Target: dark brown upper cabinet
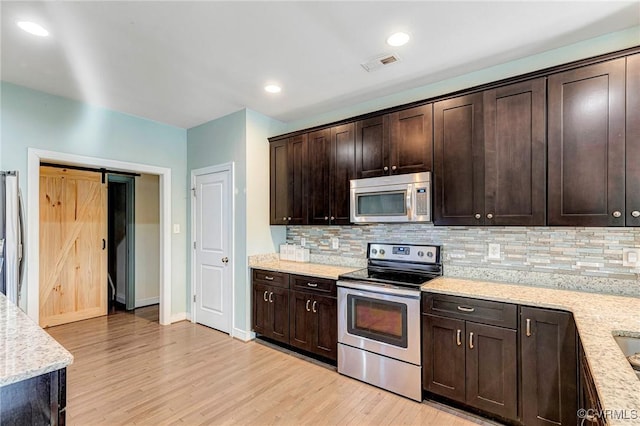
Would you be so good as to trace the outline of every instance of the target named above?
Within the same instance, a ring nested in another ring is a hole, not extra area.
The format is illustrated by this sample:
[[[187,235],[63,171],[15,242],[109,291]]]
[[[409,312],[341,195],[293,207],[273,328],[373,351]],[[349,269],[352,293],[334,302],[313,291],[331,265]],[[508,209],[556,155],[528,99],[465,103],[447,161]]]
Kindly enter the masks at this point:
[[[432,155],[433,151],[432,132],[432,104],[428,104],[356,122],[356,178],[363,178],[428,171],[432,170]]]
[[[483,117],[483,93],[477,93],[434,103],[434,202],[433,207],[434,225],[478,225],[484,223],[484,167],[483,154],[484,150]]]
[[[484,141],[485,201],[484,224],[492,225],[545,226],[546,211],[546,78],[541,78],[485,91],[484,96]]]
[[[625,226],[625,57],[552,75],[548,81],[548,225],[591,226]]]
[[[350,180],[355,178],[355,141],[354,122],[339,126],[308,133],[309,169],[308,190],[309,194],[308,219],[308,224],[349,224],[350,220],[349,200],[350,194]]]
[[[544,77],[436,103],[434,115],[435,143],[435,159],[434,224],[439,225],[508,225],[531,226],[545,224],[546,197],[545,161],[546,149],[545,126],[545,101],[546,85]]]
[[[627,62],[626,133],[626,226],[640,226],[640,54],[636,54],[627,58]]]
[[[270,225],[284,225],[305,224],[307,220],[307,199],[306,194],[308,161],[307,140],[307,133],[270,142]]]

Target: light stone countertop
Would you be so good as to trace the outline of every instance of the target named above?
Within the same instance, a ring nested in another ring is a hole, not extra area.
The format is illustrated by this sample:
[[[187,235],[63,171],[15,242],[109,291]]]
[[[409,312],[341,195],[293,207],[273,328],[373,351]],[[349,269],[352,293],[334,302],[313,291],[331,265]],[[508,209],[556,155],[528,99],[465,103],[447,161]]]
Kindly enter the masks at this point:
[[[0,293],[0,387],[68,367],[73,361],[73,356],[47,333],[34,322],[20,309],[7,299],[5,295]]]
[[[323,264],[304,262],[285,261],[272,258],[271,259],[252,261],[248,262],[250,267],[256,269],[261,269],[280,272],[312,276],[320,278],[325,278],[337,280],[339,275],[351,272],[362,268],[343,266],[338,266]]]
[[[548,308],[559,309],[572,312],[595,383],[603,410],[616,410],[606,419],[609,425],[640,425],[640,382],[612,336],[617,335],[640,337],[640,298],[618,296],[508,284],[443,277],[425,283],[422,287],[423,291],[447,294]]]

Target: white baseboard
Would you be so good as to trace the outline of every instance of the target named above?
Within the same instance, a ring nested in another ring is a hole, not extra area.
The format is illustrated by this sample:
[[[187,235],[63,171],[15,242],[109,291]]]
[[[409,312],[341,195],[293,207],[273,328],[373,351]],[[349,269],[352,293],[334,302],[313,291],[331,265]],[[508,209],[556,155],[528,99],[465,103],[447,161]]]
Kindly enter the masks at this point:
[[[251,340],[255,339],[255,334],[254,332],[242,330],[237,328],[233,328],[232,333],[232,337],[236,338],[242,341],[247,342]]]
[[[153,298],[149,298],[136,300],[135,305],[136,308],[157,304],[159,304],[159,297],[151,297]]]
[[[190,313],[186,312],[182,312],[180,313],[176,313],[171,315],[170,322],[173,323],[186,320],[190,320]]]

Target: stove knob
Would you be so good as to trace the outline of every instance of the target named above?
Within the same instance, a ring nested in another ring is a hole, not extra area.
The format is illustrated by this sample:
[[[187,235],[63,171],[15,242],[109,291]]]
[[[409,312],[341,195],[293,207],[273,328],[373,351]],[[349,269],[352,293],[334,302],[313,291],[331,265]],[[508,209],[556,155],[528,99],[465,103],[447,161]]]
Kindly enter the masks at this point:
[[[384,249],[380,249],[379,253],[381,254],[379,255],[384,255],[385,254],[385,250]]]
[[[427,252],[427,257],[432,258],[434,256],[433,252]]]
[[[371,249],[371,253],[374,255],[377,254],[377,249],[373,248],[375,249]]]
[[[424,256],[424,252],[422,251],[418,251],[417,255],[420,257],[423,257]]]

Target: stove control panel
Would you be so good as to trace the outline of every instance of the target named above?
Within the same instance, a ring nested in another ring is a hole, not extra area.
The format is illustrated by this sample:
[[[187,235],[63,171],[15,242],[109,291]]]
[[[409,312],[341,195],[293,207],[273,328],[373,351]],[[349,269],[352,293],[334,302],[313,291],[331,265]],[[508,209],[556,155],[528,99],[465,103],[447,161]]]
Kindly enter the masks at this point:
[[[368,247],[368,258],[378,260],[403,261],[421,263],[440,263],[439,246],[433,246],[406,244],[396,244],[374,243],[370,243]]]

